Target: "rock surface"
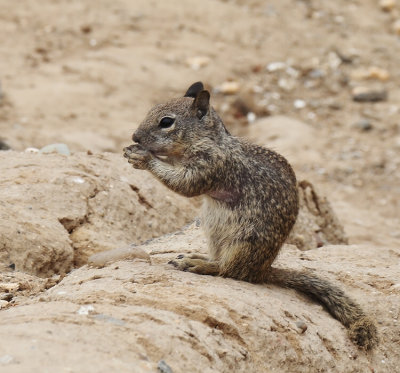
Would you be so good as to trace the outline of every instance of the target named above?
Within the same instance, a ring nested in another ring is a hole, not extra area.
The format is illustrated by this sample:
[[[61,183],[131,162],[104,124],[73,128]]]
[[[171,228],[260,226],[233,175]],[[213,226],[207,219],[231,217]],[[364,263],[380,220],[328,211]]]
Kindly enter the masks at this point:
[[[324,197],[317,193],[313,185],[307,181],[304,180],[299,183],[298,189],[299,193],[299,200],[300,210],[295,224],[286,242],[295,245],[302,250],[307,250],[331,244],[348,244],[348,239],[341,224],[338,219],[326,197]]]
[[[141,242],[179,228],[194,218],[195,210],[190,201],[171,192],[149,174],[132,169],[121,155],[108,153],[92,155],[81,153],[68,157],[55,154],[38,154],[11,152],[1,152],[0,157],[2,172],[0,183],[0,256],[3,267],[14,263],[16,270],[47,277],[57,273],[64,273],[85,263],[91,254],[136,242]]]
[[[370,353],[361,352],[350,342],[342,325],[331,317],[321,306],[296,292],[269,285],[255,285],[228,279],[196,275],[175,270],[166,263],[180,253],[206,252],[206,245],[200,230],[194,225],[185,231],[156,239],[140,247],[150,255],[152,264],[142,260],[119,261],[100,269],[85,266],[72,272],[56,286],[16,307],[2,311],[0,322],[0,339],[8,342],[2,347],[3,368],[12,373],[40,370],[45,366],[49,371],[122,372],[155,372],[161,359],[175,372],[335,372],[395,372],[400,363],[398,349],[400,330],[398,323],[399,289],[392,286],[399,279],[398,255],[393,250],[362,245],[344,246],[331,246],[301,253],[293,246],[285,245],[277,265],[294,268],[307,268],[339,284],[363,306],[366,311],[377,319],[381,341],[377,349]]]

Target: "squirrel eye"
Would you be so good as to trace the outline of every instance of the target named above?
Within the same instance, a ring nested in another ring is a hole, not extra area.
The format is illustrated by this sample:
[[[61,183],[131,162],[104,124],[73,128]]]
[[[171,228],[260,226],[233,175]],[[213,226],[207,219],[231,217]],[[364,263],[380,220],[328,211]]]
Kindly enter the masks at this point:
[[[164,117],[160,120],[159,124],[159,127],[163,128],[167,128],[171,127],[174,123],[175,122],[175,118],[169,117]]]

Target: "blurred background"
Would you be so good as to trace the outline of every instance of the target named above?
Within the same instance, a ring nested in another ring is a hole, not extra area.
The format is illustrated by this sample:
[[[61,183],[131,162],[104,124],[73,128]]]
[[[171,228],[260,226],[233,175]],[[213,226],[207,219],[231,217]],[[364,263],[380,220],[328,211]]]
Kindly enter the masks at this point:
[[[29,147],[40,148],[53,143],[65,143],[72,152],[121,152],[123,146],[129,145],[131,134],[152,105],[183,94],[191,83],[201,79],[212,93],[212,103],[232,133],[271,147],[285,154],[293,164],[300,179],[307,178],[329,198],[353,241],[398,246],[400,238],[400,3],[393,0],[334,1],[278,0],[265,1],[171,0],[106,1],[73,0],[11,1],[1,0],[0,27],[0,148],[22,151]]]

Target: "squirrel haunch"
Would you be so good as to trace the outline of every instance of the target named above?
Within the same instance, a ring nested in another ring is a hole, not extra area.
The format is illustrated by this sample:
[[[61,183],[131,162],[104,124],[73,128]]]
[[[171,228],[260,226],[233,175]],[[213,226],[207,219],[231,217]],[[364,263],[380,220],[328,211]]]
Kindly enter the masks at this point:
[[[298,290],[316,299],[349,330],[349,337],[362,348],[369,349],[375,346],[378,340],[376,327],[359,306],[338,287],[323,279],[305,272],[276,268],[271,266],[294,224],[299,210],[296,178],[293,170],[285,158],[273,151],[247,142],[230,135],[220,118],[209,103],[210,95],[201,82],[196,82],[188,89],[184,97],[178,98],[152,108],[133,136],[134,144],[124,149],[124,155],[135,168],[147,170],[172,190],[187,197],[203,195],[202,225],[208,240],[209,258],[196,255],[181,257],[170,263],[180,269],[200,274],[217,275],[255,283],[271,283]]]

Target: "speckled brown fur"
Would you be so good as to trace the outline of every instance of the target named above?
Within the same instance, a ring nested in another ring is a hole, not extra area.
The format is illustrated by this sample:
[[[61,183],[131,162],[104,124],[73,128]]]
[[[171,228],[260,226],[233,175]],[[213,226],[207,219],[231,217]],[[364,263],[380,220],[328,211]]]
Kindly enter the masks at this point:
[[[230,135],[219,117],[209,104],[210,94],[203,89],[203,85],[199,82],[192,85],[183,97],[152,108],[133,136],[134,144],[124,149],[124,154],[133,167],[147,170],[174,191],[188,197],[203,195],[202,224],[208,240],[210,258],[203,258],[197,255],[190,257],[180,257],[171,262],[179,269],[201,274],[218,275],[256,283],[272,283],[298,290],[315,298],[325,305],[329,312],[349,329],[349,335],[361,348],[370,349],[377,343],[377,331],[375,326],[358,305],[347,296],[342,290],[323,279],[304,272],[275,268],[271,266],[294,224],[298,213],[298,198],[295,174],[286,159],[271,150],[251,144]]]

